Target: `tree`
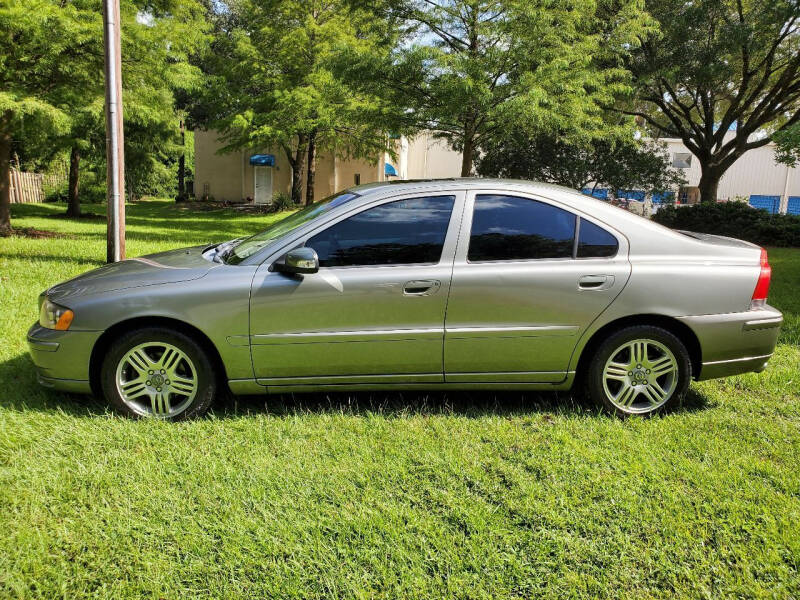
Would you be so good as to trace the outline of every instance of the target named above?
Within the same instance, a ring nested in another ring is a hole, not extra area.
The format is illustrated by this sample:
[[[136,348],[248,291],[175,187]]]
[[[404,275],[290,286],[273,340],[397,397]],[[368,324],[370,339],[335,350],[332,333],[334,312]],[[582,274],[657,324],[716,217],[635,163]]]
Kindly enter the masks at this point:
[[[10,210],[10,161],[13,141],[67,132],[72,121],[68,105],[64,103],[68,90],[91,85],[93,74],[86,68],[92,61],[95,30],[102,27],[100,14],[87,8],[87,4],[79,1],[62,3],[51,0],[27,0],[23,3],[14,1],[0,3],[0,105],[0,234],[11,233]]]
[[[482,176],[517,178],[555,183],[580,190],[591,184],[595,187],[629,190],[636,189],[652,193],[666,192],[686,182],[680,172],[672,168],[670,157],[663,145],[650,141],[638,141],[631,138],[617,141],[598,140],[586,145],[571,144],[558,136],[544,135],[531,138],[520,132],[506,139],[498,140],[492,145],[487,147],[477,163],[477,171]]]
[[[0,140],[0,232],[10,230],[8,175],[11,143],[23,146],[44,161],[56,151],[64,149],[71,155],[68,191],[68,215],[80,215],[80,170],[82,162],[101,173],[105,171],[102,67],[103,59],[103,28],[101,0],[30,0],[23,3],[12,1],[0,3]],[[165,151],[175,154],[176,146],[166,143],[177,135],[174,90],[196,86],[199,70],[188,65],[188,57],[204,40],[203,6],[194,0],[121,0],[124,102],[126,125],[126,163],[129,175],[149,177],[173,157],[165,157]]]
[[[647,8],[660,24],[661,37],[644,41],[626,63],[635,78],[636,94],[630,105],[622,109],[626,114],[639,116],[657,134],[681,139],[686,146],[697,158],[702,170],[699,186],[702,201],[716,201],[719,181],[726,170],[748,150],[766,145],[770,140],[769,132],[786,130],[800,120],[800,11],[796,0],[697,0],[693,2],[676,2],[672,0],[648,0]]]
[[[282,148],[292,169],[292,200],[300,203],[305,170],[307,174],[306,202],[312,202],[316,159],[320,151],[333,151],[341,155],[372,158],[387,148],[389,123],[382,117],[398,110],[387,101],[359,84],[359,78],[344,78],[343,73],[348,70],[347,56],[357,63],[360,55],[389,54],[392,36],[385,20],[369,7],[358,6],[345,0],[242,0],[223,7],[222,24],[205,65],[210,76],[204,107],[195,107],[194,113],[203,112],[205,124],[218,130],[225,144],[223,151],[270,146]]]
[[[776,157],[777,161],[792,167],[800,163],[800,123],[784,129],[778,132],[773,136],[777,146],[776,153]]]
[[[626,72],[618,66],[619,58],[652,30],[639,0],[409,0],[398,10],[410,24],[411,46],[403,50],[390,78],[400,101],[411,103],[409,115],[422,128],[433,130],[462,154],[461,176],[470,176],[477,149],[514,130],[560,132],[584,139],[608,135],[609,122],[603,119],[601,105],[612,102],[616,95],[626,89]]]

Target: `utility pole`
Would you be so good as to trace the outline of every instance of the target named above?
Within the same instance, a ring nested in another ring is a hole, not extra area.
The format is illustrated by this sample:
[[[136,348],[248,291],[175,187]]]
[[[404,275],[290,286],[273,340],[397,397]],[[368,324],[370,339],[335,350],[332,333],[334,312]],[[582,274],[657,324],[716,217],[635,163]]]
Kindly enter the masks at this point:
[[[105,98],[107,169],[107,263],[116,262],[125,259],[124,145],[122,98],[120,0],[103,0],[105,60]]]

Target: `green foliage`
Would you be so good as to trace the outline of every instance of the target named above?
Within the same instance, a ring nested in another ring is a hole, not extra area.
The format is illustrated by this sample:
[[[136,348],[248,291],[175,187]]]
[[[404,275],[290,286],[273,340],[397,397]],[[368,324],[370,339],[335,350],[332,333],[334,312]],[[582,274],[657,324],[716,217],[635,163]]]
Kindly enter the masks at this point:
[[[293,201],[290,195],[284,192],[277,192],[273,194],[271,207],[276,212],[286,211],[296,207],[296,205]]]
[[[686,182],[681,173],[671,167],[670,157],[663,144],[633,140],[613,142],[597,140],[585,145],[571,144],[565,137],[543,135],[530,138],[519,130],[505,138],[493,140],[491,144],[483,148],[484,152],[477,162],[477,171],[482,176],[516,178],[549,182],[581,190],[591,182],[600,188],[644,190],[651,193],[672,190]]]
[[[102,263],[105,256],[105,224],[102,219],[65,220],[53,206],[14,205],[17,226],[53,230],[70,237],[52,239],[0,238],[0,465],[0,596],[7,598],[211,598],[544,599],[793,598],[800,594],[800,470],[796,467],[800,439],[800,250],[772,249],[773,283],[769,299],[787,318],[767,372],[693,384],[685,408],[660,418],[623,421],[607,417],[565,393],[405,393],[312,394],[242,398],[214,406],[215,416],[190,422],[133,421],[111,415],[100,400],[49,391],[38,385],[25,340],[41,290]],[[280,215],[245,215],[233,210],[192,211],[167,200],[128,206],[128,248],[131,256],[248,235],[264,228]]]
[[[0,36],[0,90],[0,113],[10,112],[16,151],[29,168],[44,169],[56,154],[75,147],[79,152],[84,173],[81,177],[81,195],[87,200],[105,180],[105,143],[102,4],[100,0],[31,0],[26,2],[10,1],[0,3],[0,28],[10,36]],[[199,85],[200,70],[189,65],[189,58],[205,43],[204,7],[198,0],[121,0],[123,71],[123,99],[125,127],[126,186],[130,197],[169,191],[175,187],[175,167],[180,151],[175,93],[190,93]]]
[[[764,211],[754,209],[745,203],[737,202],[705,203],[692,206],[667,206],[658,211],[653,217],[655,221],[671,228],[738,238],[763,246],[800,247],[800,216],[788,215],[774,215]]]
[[[494,139],[518,130],[530,135],[558,132],[582,141],[628,133],[627,123],[613,123],[604,118],[603,106],[614,102],[616,95],[629,90],[627,72],[618,66],[619,60],[652,31],[641,0],[606,1],[454,0],[409,0],[402,9],[403,16],[412,24],[410,48],[401,50],[394,66],[387,66],[388,79],[397,93],[398,105],[412,107],[409,116],[421,127],[438,132],[454,149],[464,152],[462,176],[469,175],[477,148],[493,145]]]
[[[340,155],[373,158],[387,148],[389,123],[386,117],[397,111],[387,100],[367,89],[351,66],[375,56],[388,55],[392,36],[385,21],[370,7],[358,7],[344,0],[243,0],[226,5],[217,19],[217,35],[210,51],[203,61],[209,76],[205,96],[194,108],[203,123],[220,131],[225,144],[224,151],[244,148],[283,147],[297,176],[300,172],[305,147],[312,139],[318,149],[333,151]]]
[[[791,126],[800,120],[800,13],[797,0],[698,0],[691,2],[677,2],[673,0],[648,0],[647,9],[660,24],[660,36],[646,41],[630,55],[627,65],[634,75],[636,93],[630,104],[621,109],[625,113],[639,116],[657,135],[679,138],[698,159],[702,170],[700,188],[704,201],[714,201],[720,176],[746,151],[766,145],[771,139],[766,133]],[[731,125],[736,125],[736,132],[729,134]]]
[[[800,123],[775,133],[773,137],[777,145],[776,154],[776,160],[781,163],[791,166],[796,166],[800,161]]]
[[[4,0],[0,5],[0,77],[0,114],[7,113],[11,115],[10,126],[16,139],[29,138],[36,139],[44,132],[64,132],[71,124],[71,113],[63,101],[72,89],[90,84],[92,76],[83,69],[91,52],[92,37],[98,25],[102,26],[101,16],[88,10],[89,2],[83,0],[61,3],[51,0]]]

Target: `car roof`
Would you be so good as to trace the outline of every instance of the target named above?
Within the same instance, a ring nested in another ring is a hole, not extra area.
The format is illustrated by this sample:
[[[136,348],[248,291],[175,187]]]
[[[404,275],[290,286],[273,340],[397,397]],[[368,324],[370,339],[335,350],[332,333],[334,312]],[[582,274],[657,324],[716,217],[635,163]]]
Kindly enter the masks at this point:
[[[676,253],[679,247],[690,253],[707,244],[667,228],[647,218],[570,188],[554,184],[525,180],[470,177],[466,178],[426,179],[370,183],[354,187],[347,190],[361,197],[354,200],[360,204],[406,192],[438,192],[466,190],[484,190],[488,193],[507,191],[511,193],[517,191],[539,196],[593,218],[625,235],[633,247],[654,254]]]
[[[439,187],[443,190],[452,189],[468,189],[486,187],[504,187],[515,188],[524,187],[531,191],[536,190],[574,194],[579,193],[574,190],[560,185],[520,179],[483,178],[475,177],[455,177],[452,178],[398,180],[368,183],[349,188],[347,191],[363,195],[378,193],[382,191],[400,192],[411,191],[423,188],[428,189]]]
[[[602,200],[597,199],[570,188],[554,184],[527,180],[471,177],[463,178],[424,179],[369,183],[350,188],[346,191],[360,196],[359,203],[366,203],[379,198],[410,192],[437,192],[467,190],[506,191],[520,191],[538,195],[600,218],[607,217],[615,221],[631,219],[635,221],[643,219]]]

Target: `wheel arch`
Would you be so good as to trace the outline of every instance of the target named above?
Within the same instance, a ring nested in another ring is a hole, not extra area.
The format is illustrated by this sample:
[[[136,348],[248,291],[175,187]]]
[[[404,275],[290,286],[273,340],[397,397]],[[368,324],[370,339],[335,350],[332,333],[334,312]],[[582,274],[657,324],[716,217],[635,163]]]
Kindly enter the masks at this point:
[[[661,327],[676,336],[685,346],[689,355],[692,369],[692,377],[696,378],[699,374],[702,366],[702,349],[698,338],[694,331],[686,324],[675,318],[663,315],[653,314],[639,314],[619,318],[604,325],[594,332],[581,350],[579,359],[576,368],[576,379],[582,377],[586,372],[589,362],[602,341],[612,333],[626,327],[641,325]]]
[[[101,395],[100,382],[100,374],[103,358],[111,344],[117,337],[125,332],[146,327],[161,327],[174,330],[184,334],[195,340],[207,353],[218,374],[221,383],[227,387],[227,379],[225,366],[215,345],[207,335],[200,329],[190,324],[175,318],[155,316],[142,316],[128,319],[116,323],[104,331],[93,347],[90,359],[89,375],[92,392],[96,395]]]

